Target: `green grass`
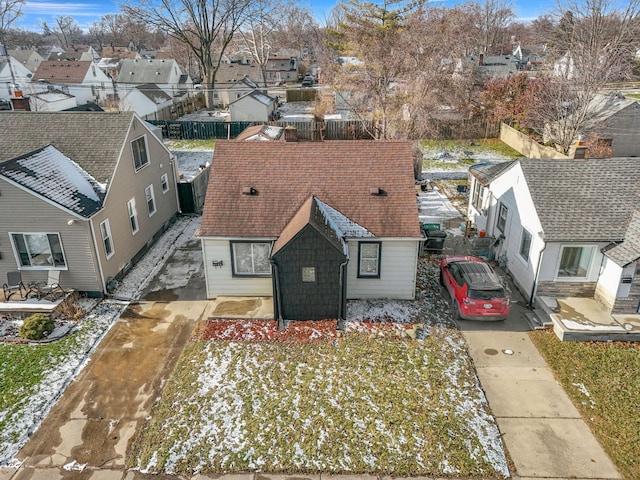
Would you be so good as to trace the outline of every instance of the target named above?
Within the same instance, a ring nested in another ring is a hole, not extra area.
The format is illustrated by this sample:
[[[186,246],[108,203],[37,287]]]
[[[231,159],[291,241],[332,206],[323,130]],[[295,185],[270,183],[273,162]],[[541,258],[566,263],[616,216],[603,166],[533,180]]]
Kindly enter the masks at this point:
[[[537,331],[530,334],[532,339],[554,372],[556,376],[605,450],[625,479],[640,479],[640,347],[636,344],[576,342],[560,342],[551,331]]]
[[[192,149],[197,150],[210,149],[214,149],[215,145],[215,139],[211,139],[203,140],[194,139],[192,140],[165,140],[164,145],[170,150],[188,150]]]
[[[81,321],[76,331],[56,342],[39,344],[0,344],[0,460],[8,460],[26,440],[29,433],[33,429],[48,406],[55,398],[97,340],[107,327],[110,320],[104,317],[91,315]]]
[[[473,139],[474,146],[470,146],[468,140],[424,140],[420,142],[423,149],[433,149],[439,151],[445,151],[468,150],[472,151],[476,149],[490,150],[498,154],[509,158],[516,159],[522,157],[520,153],[498,139],[490,139]]]
[[[303,343],[273,341],[260,343],[219,341],[195,341],[186,348],[163,392],[163,396],[142,433],[135,438],[133,450],[128,457],[128,466],[156,473],[233,472],[261,471],[293,473],[361,473],[502,478],[491,458],[504,458],[499,432],[495,428],[458,332],[434,328],[432,335],[421,341],[393,338],[350,332],[338,340]]]

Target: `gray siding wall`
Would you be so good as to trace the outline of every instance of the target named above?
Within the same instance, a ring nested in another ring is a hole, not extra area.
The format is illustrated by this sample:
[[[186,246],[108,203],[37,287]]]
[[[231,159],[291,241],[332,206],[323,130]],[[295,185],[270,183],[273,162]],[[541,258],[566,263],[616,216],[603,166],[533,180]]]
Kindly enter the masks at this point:
[[[341,294],[340,277],[340,264],[345,261],[346,256],[331,244],[311,226],[307,225],[303,230],[282,249],[273,256],[278,268],[278,279],[280,290],[281,309],[280,313],[285,320],[304,320],[337,319],[340,313]],[[302,267],[315,267],[316,282],[302,282]]]
[[[0,180],[0,210],[2,216],[0,222],[0,280],[5,283],[7,271],[21,270],[23,282],[47,280],[47,269],[37,270],[20,267],[8,232],[25,233],[59,233],[68,269],[61,271],[60,282],[62,286],[82,291],[101,291],[98,269],[94,256],[89,222],[81,220],[49,203],[5,181]],[[71,225],[67,224],[71,220],[76,220]]]
[[[150,244],[155,234],[161,231],[175,216],[178,209],[175,170],[170,161],[170,154],[158,139],[138,119],[134,119],[129,135],[124,144],[114,176],[109,187],[104,209],[94,217],[93,221],[100,258],[105,278],[114,277],[120,272],[128,269],[134,256]],[[149,163],[138,171],[135,171],[131,142],[141,136],[145,136]],[[112,257],[106,259],[99,228],[100,223],[108,218],[115,252]],[[132,235],[127,207],[127,203],[132,197],[135,201],[139,230]],[[149,217],[144,189],[149,185],[153,185],[156,209],[156,213]],[[164,173],[168,177],[169,189],[166,193],[162,193],[161,178]]]

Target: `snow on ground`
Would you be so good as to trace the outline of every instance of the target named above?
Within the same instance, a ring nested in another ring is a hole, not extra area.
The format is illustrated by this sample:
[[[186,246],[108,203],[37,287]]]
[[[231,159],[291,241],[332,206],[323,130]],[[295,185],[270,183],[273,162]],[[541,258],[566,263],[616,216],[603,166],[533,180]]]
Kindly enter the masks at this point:
[[[13,458],[21,447],[25,444],[31,432],[35,431],[40,423],[60,397],[71,380],[81,372],[94,349],[128,305],[123,299],[139,298],[140,293],[157,273],[174,250],[192,238],[200,223],[200,217],[180,217],[158,240],[142,259],[117,286],[112,298],[99,301],[92,299],[80,299],[80,306],[90,312],[78,322],[75,335],[68,338],[66,348],[58,355],[44,355],[42,359],[44,375],[38,383],[32,386],[25,386],[16,393],[14,401],[6,410],[0,412],[0,419],[5,426],[0,433],[0,465],[18,465]],[[38,344],[32,345],[8,346],[5,348],[40,348]]]
[[[172,153],[176,155],[178,164],[178,171],[180,175],[182,175],[181,179],[186,180],[190,180],[203,170],[204,168],[212,163],[213,155],[213,149],[201,150],[191,149],[189,150],[172,150]]]

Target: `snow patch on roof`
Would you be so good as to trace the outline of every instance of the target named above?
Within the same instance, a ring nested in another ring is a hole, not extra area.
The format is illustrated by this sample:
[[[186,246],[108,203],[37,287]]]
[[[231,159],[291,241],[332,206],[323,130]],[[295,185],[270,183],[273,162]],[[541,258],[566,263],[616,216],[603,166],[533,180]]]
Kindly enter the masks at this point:
[[[0,167],[0,174],[34,192],[78,214],[89,217],[100,209],[106,193],[106,187],[98,182],[75,162],[51,145],[45,147],[18,158],[4,162]]]
[[[329,226],[335,231],[343,246],[344,253],[348,255],[347,246],[345,239],[350,238],[373,238],[375,236],[365,228],[350,219],[338,211],[323,202],[317,198],[315,198],[316,204]]]

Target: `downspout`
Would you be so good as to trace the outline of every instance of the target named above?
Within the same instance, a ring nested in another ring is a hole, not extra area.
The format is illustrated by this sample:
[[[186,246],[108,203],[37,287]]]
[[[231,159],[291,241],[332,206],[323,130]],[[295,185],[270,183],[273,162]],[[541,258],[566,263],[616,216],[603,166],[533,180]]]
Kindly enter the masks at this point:
[[[93,225],[93,220],[89,218],[88,224],[89,222],[89,227],[93,243],[94,250],[99,272],[102,289],[102,293],[107,293],[106,285],[102,268],[102,263],[100,259],[100,253],[98,249],[97,242]]]
[[[348,255],[343,263],[341,263],[339,269],[339,286],[340,290],[339,301],[339,314],[336,329],[342,331],[346,329],[346,293],[345,270],[349,260]]]
[[[533,284],[529,301],[526,307],[534,308],[534,304],[537,288],[540,269],[541,264],[544,252],[547,246],[547,242],[543,240],[543,247],[540,251],[538,261]]]
[[[274,286],[275,290],[274,295],[274,302],[277,313],[277,330],[283,330],[286,328],[285,321],[282,316],[281,305],[281,296],[279,279],[278,266],[272,258],[270,261],[274,271]]]

